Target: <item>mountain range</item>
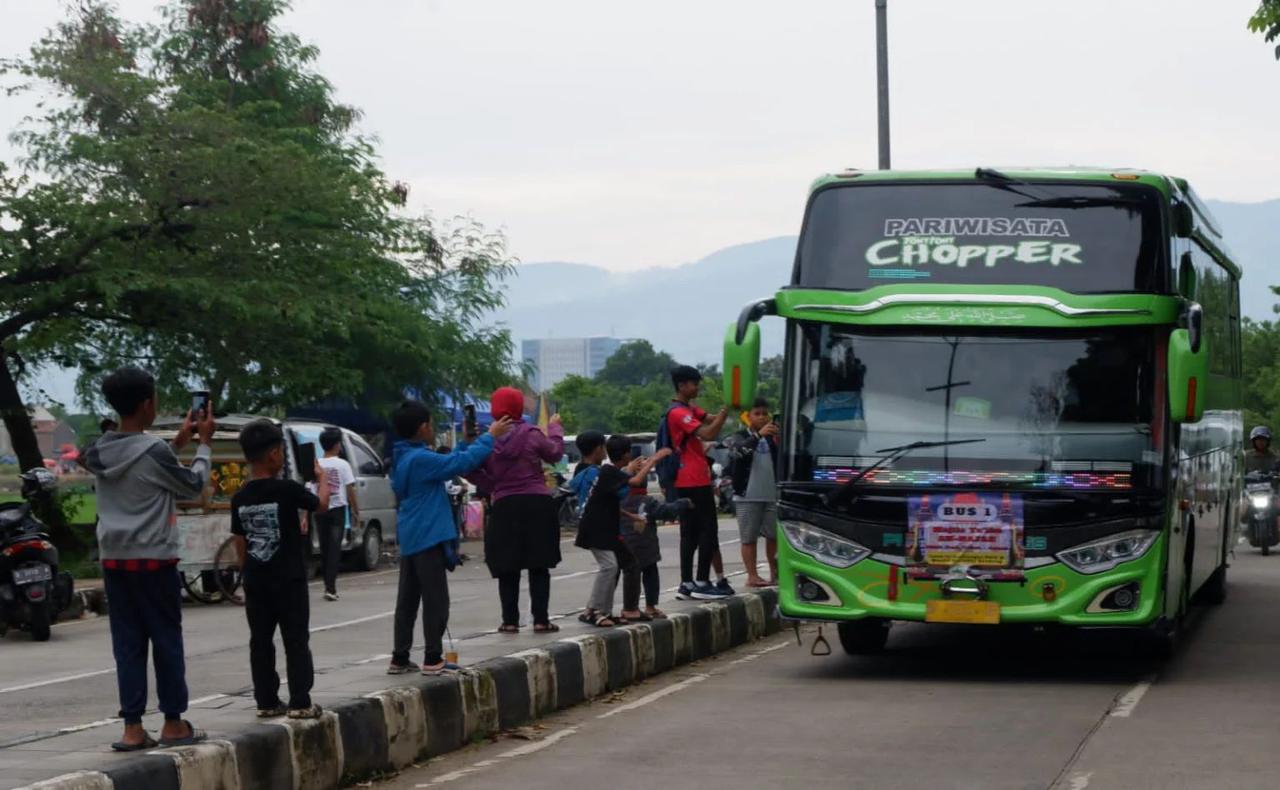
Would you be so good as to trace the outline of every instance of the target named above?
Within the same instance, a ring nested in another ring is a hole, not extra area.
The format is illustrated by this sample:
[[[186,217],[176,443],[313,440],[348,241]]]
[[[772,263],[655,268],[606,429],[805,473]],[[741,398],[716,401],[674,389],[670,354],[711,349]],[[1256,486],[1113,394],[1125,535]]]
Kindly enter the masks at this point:
[[[689,264],[616,273],[587,263],[543,262],[519,264],[516,276],[509,281],[508,304],[495,318],[509,327],[516,342],[532,338],[600,336],[643,338],[685,363],[720,362],[725,329],[747,302],[773,294],[790,276],[797,241],[795,236],[782,236],[727,247]],[[1280,283],[1280,203],[1279,199],[1260,203],[1208,201],[1244,271],[1241,288],[1243,314],[1254,319],[1271,319],[1277,299],[1267,286]],[[762,325],[764,355],[782,352],[782,322],[767,318]]]

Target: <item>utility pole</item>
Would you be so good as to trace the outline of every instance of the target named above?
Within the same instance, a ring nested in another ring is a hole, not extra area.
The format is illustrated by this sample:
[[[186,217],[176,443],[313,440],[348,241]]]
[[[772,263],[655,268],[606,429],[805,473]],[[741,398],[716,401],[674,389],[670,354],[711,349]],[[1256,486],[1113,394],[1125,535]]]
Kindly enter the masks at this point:
[[[890,169],[890,142],[889,109],[887,30],[887,0],[875,0],[876,18],[878,123],[879,169],[884,170]]]

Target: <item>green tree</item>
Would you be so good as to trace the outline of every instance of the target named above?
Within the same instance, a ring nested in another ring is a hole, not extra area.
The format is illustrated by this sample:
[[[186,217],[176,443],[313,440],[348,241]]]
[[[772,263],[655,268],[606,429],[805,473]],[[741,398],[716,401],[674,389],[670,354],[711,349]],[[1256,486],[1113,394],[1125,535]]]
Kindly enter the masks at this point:
[[[617,386],[642,386],[658,380],[669,381],[671,371],[678,363],[669,353],[656,351],[648,340],[637,340],[622,345],[606,362],[595,378],[599,383]]]
[[[568,376],[551,389],[549,396],[560,415],[566,432],[571,435],[587,430],[611,431],[613,405],[617,402],[616,393],[597,382],[582,376]]]
[[[666,407],[665,401],[655,397],[650,389],[637,387],[630,389],[612,415],[611,432],[630,433],[654,432],[661,420]]]
[[[1280,0],[1261,0],[1257,9],[1248,22],[1248,26],[1251,31],[1262,34],[1268,43],[1274,42],[1280,39]],[[1280,61],[1280,44],[1275,47],[1275,57]]]
[[[43,114],[13,136],[26,153],[27,173],[0,168],[0,408],[24,466],[40,460],[18,385],[35,363],[50,362],[82,369],[81,396],[91,396],[101,372],[127,360],[156,371],[167,405],[181,407],[187,387],[203,384],[225,408],[275,410],[307,400],[360,397],[387,403],[408,383],[429,391],[490,386],[507,378],[510,337],[483,319],[502,302],[501,280],[512,271],[502,238],[467,222],[440,230],[427,218],[403,212],[407,189],[389,180],[377,166],[373,143],[355,130],[358,111],[335,101],[331,85],[312,68],[318,52],[276,25],[288,4],[279,0],[168,0],[161,25],[126,25],[100,0],[80,0],[62,22],[32,47],[29,57],[2,63],[14,89],[47,93]]]

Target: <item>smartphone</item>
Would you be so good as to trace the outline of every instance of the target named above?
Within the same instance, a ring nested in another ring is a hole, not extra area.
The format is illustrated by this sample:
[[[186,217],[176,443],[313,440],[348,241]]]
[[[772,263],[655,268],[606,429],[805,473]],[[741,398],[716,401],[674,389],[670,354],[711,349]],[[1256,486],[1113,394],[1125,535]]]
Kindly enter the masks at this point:
[[[191,410],[193,418],[198,421],[205,417],[210,401],[210,391],[191,391],[192,400],[191,403]]]
[[[468,438],[478,435],[478,428],[476,407],[472,404],[466,404],[464,407],[464,436]]]
[[[772,418],[772,421],[776,424],[780,426],[782,425],[782,413],[775,413]]]
[[[315,477],[314,470],[316,462],[316,445],[310,442],[305,442],[297,445],[297,462],[300,475],[304,482],[315,482]]]

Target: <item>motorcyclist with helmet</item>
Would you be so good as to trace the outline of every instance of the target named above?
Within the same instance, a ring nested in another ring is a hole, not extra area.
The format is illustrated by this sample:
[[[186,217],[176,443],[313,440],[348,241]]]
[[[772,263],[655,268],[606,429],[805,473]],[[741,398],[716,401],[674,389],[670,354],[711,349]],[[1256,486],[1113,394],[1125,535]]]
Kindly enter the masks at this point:
[[[1245,454],[1245,474],[1256,472],[1269,473],[1276,471],[1280,464],[1280,456],[1270,449],[1272,436],[1268,427],[1260,425],[1253,428],[1250,433],[1250,441],[1251,449]]]

